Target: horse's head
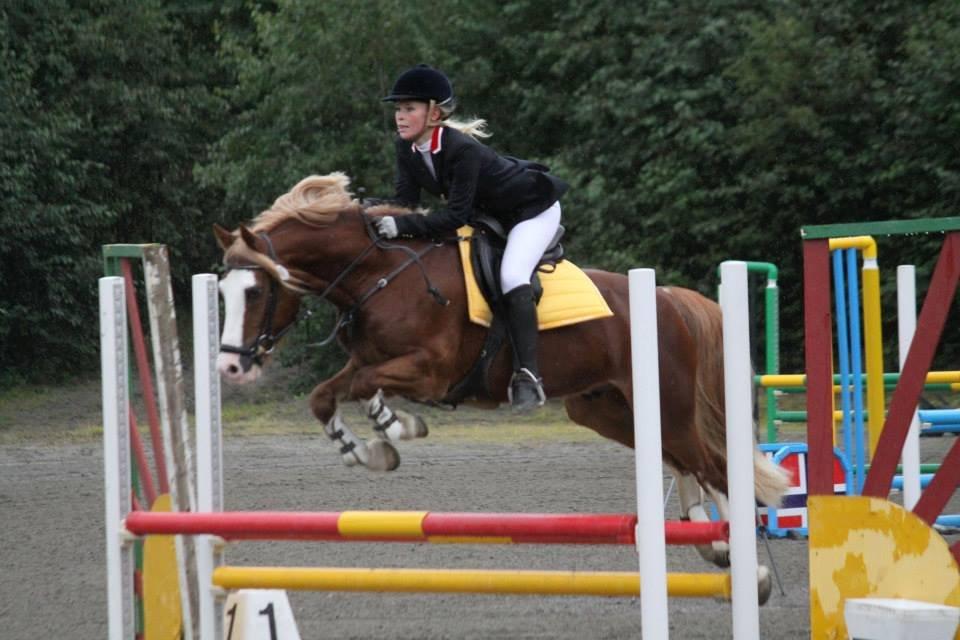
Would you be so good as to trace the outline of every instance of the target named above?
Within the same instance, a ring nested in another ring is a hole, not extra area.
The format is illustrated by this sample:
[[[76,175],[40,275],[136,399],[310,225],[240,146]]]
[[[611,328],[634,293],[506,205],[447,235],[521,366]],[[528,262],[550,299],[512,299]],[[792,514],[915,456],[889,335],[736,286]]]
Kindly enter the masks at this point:
[[[280,339],[295,324],[302,294],[286,285],[291,278],[286,268],[270,255],[272,248],[268,235],[264,234],[258,237],[244,226],[233,232],[216,225],[214,229],[219,243],[225,252],[224,262],[226,270],[219,283],[220,292],[223,298],[225,315],[217,368],[228,382],[245,383],[258,378],[267,359]]]
[[[348,193],[349,179],[341,173],[305,178],[252,221],[232,232],[214,224],[216,238],[224,253],[225,275],[221,278],[220,289],[224,302],[225,314],[218,367],[227,381],[241,383],[255,380],[277,342],[295,323],[303,294],[310,293],[343,308],[365,299],[363,292],[353,289],[354,282],[366,283],[372,274],[397,258],[375,251],[380,245],[362,206]],[[368,215],[399,215],[410,211],[391,205],[367,208]]]
[[[349,179],[340,172],[323,176],[311,176],[302,180],[253,220],[250,227],[243,226],[232,232],[214,225],[215,236],[224,253],[225,274],[220,280],[220,290],[224,301],[225,313],[218,368],[228,381],[242,383],[255,380],[278,341],[296,322],[302,294],[316,290],[318,283],[312,280],[308,261],[321,253],[321,246],[350,249],[339,222],[343,211],[359,207],[348,191]],[[361,222],[352,233],[366,239]],[[321,241],[316,232],[324,233]]]

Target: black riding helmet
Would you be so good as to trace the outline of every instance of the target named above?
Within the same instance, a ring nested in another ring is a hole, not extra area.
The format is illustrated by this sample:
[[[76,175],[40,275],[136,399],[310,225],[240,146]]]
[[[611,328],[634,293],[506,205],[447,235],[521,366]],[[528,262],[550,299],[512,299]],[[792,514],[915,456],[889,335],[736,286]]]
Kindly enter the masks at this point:
[[[403,72],[397,79],[389,95],[381,100],[385,102],[394,102],[404,100],[434,101],[441,106],[452,105],[454,98],[452,84],[444,73],[426,64],[421,64]]]

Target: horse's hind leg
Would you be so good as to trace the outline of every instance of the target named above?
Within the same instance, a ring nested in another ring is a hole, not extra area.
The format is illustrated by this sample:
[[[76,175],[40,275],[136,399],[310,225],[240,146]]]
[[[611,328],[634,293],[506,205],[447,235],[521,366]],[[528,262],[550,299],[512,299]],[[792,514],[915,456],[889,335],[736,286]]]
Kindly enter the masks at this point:
[[[632,411],[626,399],[619,389],[612,385],[605,385],[585,392],[564,397],[565,408],[570,419],[595,431],[602,436],[631,448],[634,446],[634,432]]]
[[[704,501],[704,492],[697,480],[692,474],[682,473],[672,469],[677,481],[677,487],[681,510],[681,519],[697,522],[706,522],[710,519],[706,511]],[[715,564],[720,567],[729,567],[729,544],[722,541],[715,541],[708,545],[696,545],[697,550],[704,559]],[[721,520],[728,520],[728,510],[725,496],[711,489],[710,491],[716,502]]]
[[[424,437],[428,436],[428,427],[422,418],[399,409],[393,409],[386,404],[382,388],[371,399],[362,401],[366,414],[374,423],[374,431],[380,438],[394,442]]]
[[[758,599],[760,605],[766,604],[772,592],[772,578],[768,567],[762,564],[758,564]],[[707,484],[706,489],[714,500],[718,511],[720,520],[729,521],[729,504],[728,497],[722,492]],[[730,552],[728,543],[713,542],[712,550],[714,554],[712,561],[719,566],[724,567],[730,566]]]

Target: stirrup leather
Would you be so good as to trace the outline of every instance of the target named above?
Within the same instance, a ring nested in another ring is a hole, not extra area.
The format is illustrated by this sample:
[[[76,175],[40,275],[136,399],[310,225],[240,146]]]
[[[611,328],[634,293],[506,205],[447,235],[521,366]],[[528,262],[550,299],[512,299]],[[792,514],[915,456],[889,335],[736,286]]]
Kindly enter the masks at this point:
[[[527,378],[534,383],[538,399],[538,403],[541,407],[545,403],[546,399],[542,384],[542,380],[536,376],[533,372],[526,368],[521,368],[512,375],[507,391],[508,400],[510,404],[513,404],[513,384],[520,378]]]

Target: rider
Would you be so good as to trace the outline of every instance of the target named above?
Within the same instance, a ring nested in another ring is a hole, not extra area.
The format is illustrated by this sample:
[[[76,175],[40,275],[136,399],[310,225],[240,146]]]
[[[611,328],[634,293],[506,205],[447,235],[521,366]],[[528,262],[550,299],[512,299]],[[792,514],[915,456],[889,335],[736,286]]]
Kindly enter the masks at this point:
[[[396,199],[407,205],[418,206],[422,189],[444,198],[447,206],[428,215],[384,216],[376,221],[379,236],[387,238],[442,237],[471,222],[475,215],[482,212],[499,220],[509,232],[500,270],[504,314],[513,351],[513,375],[510,382],[510,401],[515,411],[527,411],[542,405],[545,400],[537,359],[538,324],[536,307],[531,286],[531,278],[539,260],[558,230],[561,214],[559,199],[569,187],[565,182],[548,173],[545,166],[498,154],[478,140],[489,136],[484,119],[462,122],[450,118],[456,104],[451,83],[444,73],[427,65],[419,65],[401,73],[384,102],[395,102],[395,118],[398,134],[396,142]]]

